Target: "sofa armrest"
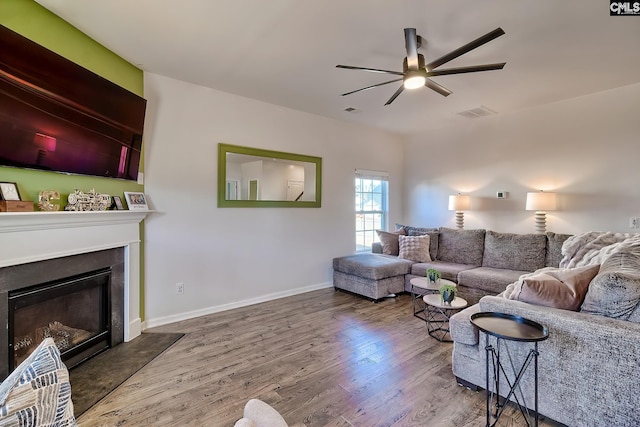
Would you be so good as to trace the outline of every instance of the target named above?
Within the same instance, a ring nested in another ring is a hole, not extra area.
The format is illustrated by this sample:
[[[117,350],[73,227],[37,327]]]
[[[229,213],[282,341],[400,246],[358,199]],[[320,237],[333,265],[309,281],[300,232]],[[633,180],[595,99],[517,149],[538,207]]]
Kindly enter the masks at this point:
[[[471,322],[471,316],[476,313],[480,312],[480,308],[479,304],[474,304],[451,316],[449,325],[451,337],[454,342],[470,345],[477,345],[479,342],[479,331]]]
[[[479,302],[481,311],[499,312],[516,315],[538,322],[549,329],[549,338],[539,344],[540,386],[542,413],[559,422],[584,426],[607,425],[640,425],[640,412],[638,408],[638,385],[640,381],[640,324],[601,316],[534,305],[505,299],[501,297],[485,296]],[[602,403],[594,404],[594,402],[602,402],[603,396],[613,396]],[[485,340],[481,332],[479,341]],[[520,346],[511,346],[517,350]]]
[[[634,345],[640,353],[640,323],[636,323],[607,317],[531,304],[513,300],[509,300],[500,296],[486,296],[479,301],[480,311],[499,312],[516,315],[538,322],[547,327],[551,333],[555,331],[565,333],[569,332],[574,336],[579,335],[586,339],[592,340],[602,335],[608,337],[616,337],[623,340],[634,340]]]

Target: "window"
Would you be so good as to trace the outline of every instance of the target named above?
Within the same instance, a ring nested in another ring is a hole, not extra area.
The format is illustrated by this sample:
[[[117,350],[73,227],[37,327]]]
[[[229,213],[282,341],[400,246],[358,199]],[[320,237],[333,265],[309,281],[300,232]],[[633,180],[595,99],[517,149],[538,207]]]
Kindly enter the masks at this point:
[[[376,230],[381,229],[386,229],[388,218],[388,174],[384,172],[380,172],[360,170],[356,170],[355,179],[355,228],[356,252],[370,251],[372,243],[379,241]]]

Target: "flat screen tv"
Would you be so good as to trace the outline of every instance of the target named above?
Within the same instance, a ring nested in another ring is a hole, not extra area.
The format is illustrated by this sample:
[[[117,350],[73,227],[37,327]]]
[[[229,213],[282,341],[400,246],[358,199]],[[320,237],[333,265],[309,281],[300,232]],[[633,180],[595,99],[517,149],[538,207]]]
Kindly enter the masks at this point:
[[[51,51],[0,25],[0,165],[86,175],[137,180],[141,152],[146,100]]]

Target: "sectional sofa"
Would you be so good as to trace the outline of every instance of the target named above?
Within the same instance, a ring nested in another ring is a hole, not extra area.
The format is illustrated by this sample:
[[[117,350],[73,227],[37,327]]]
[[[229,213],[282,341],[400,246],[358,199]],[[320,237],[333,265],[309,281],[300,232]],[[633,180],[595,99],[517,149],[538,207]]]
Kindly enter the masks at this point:
[[[333,262],[335,288],[350,291],[377,300],[389,294],[411,290],[410,280],[415,277],[425,277],[428,268],[438,269],[444,278],[457,282],[459,296],[466,299],[469,305],[477,303],[482,296],[498,294],[523,274],[545,267],[557,267],[560,261],[562,244],[570,235],[548,232],[544,234],[525,234],[503,233],[483,229],[467,230],[444,228],[422,228],[398,224],[395,233],[381,233],[381,242],[373,245],[371,254],[360,254],[335,258]],[[398,241],[405,239],[399,236],[428,236],[428,256],[421,259],[402,257]]]
[[[601,426],[632,427],[640,426],[640,235],[633,235],[617,244],[605,246],[599,251],[593,251],[594,256],[585,256],[579,265],[573,265],[569,256],[563,258],[562,265],[576,267],[559,270],[544,269],[522,278],[512,284],[500,296],[484,296],[477,305],[471,306],[452,316],[450,323],[451,336],[454,342],[452,361],[453,374],[463,386],[486,388],[486,358],[485,345],[486,335],[471,324],[471,315],[480,312],[496,312],[516,315],[539,323],[549,330],[549,338],[539,344],[539,413],[568,426],[595,427]],[[521,362],[532,347],[531,343],[509,341],[508,355]],[[533,378],[531,369],[526,372],[520,388],[524,391],[526,404],[530,408],[534,407]],[[591,275],[575,281],[579,270],[585,271],[593,267]],[[551,274],[564,276],[559,283],[549,282]],[[503,376],[500,389],[504,393],[508,388]],[[529,286],[529,291],[524,292],[520,287]],[[571,303],[567,296],[575,299],[576,304]]]

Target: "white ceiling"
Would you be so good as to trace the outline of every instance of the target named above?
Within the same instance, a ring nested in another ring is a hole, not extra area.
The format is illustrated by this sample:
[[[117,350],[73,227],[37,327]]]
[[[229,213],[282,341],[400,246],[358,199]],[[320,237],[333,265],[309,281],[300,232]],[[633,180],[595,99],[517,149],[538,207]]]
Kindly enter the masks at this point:
[[[463,120],[483,120],[463,118],[456,113],[483,105],[501,114],[640,82],[640,16],[611,17],[604,0],[286,0],[35,0],[40,4],[143,70],[227,92],[315,114],[362,123],[401,133],[414,133]],[[404,92],[389,106],[383,105],[401,84],[395,83],[344,97],[341,93],[393,79],[393,76],[334,68],[341,64],[401,71],[405,51],[403,30],[413,26],[426,41],[420,50],[428,62],[498,27],[502,27],[507,34],[446,64],[445,68],[507,61],[504,70],[432,78],[454,93],[446,98],[427,88]],[[356,113],[344,112],[345,107],[356,107]]]

